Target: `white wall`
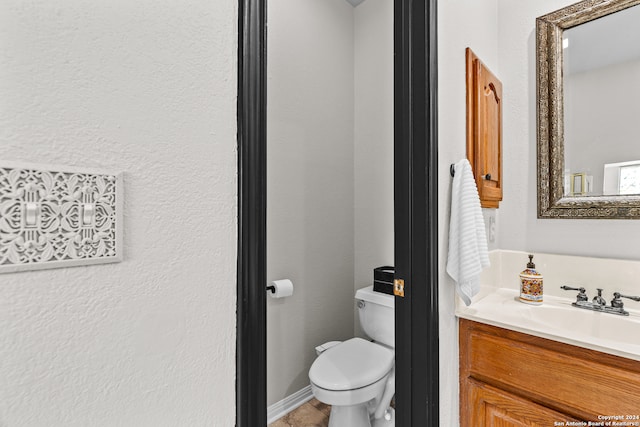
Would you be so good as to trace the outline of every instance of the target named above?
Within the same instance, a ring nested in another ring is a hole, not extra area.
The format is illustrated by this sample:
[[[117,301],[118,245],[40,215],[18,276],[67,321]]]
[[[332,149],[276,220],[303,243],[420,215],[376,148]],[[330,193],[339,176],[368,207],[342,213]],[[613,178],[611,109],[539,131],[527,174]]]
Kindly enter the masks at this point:
[[[87,2],[75,0],[63,2],[5,0],[0,3],[0,156],[4,160],[106,168],[125,171],[125,257],[122,263],[1,275],[0,291],[0,425],[8,427],[34,426],[189,426],[234,425],[236,205],[236,4],[232,2],[146,0]]]
[[[354,220],[353,213],[354,181],[353,119],[354,115],[353,26],[353,7],[343,0],[270,0],[268,11],[268,145],[267,272],[268,280],[290,278],[294,284],[294,296],[282,299],[267,299],[267,401],[270,405],[309,385],[308,371],[315,357],[315,346],[331,340],[343,340],[353,336],[353,305]]]
[[[450,212],[451,179],[448,165],[466,157],[466,109],[465,86],[465,48],[470,47],[487,66],[500,78],[502,69],[498,63],[497,40],[498,13],[496,0],[456,0],[438,2],[438,114],[439,164],[439,250],[440,369],[440,426],[454,426],[459,424],[458,371],[458,337],[457,320],[454,315],[455,302],[454,283],[446,273],[447,244]],[[492,210],[485,210],[485,218],[496,214]]]
[[[371,285],[373,278],[373,268],[386,265],[394,265],[393,141],[393,102],[393,2],[389,0],[368,0],[355,8],[355,48],[354,52],[355,74],[355,138],[354,142],[355,158],[355,248],[355,290]],[[354,310],[356,335],[361,335],[357,309]]]
[[[536,110],[535,79],[535,18],[573,3],[573,0],[533,0],[515,2],[510,0],[499,0],[499,35],[498,39],[500,72],[499,76],[503,83],[505,103],[503,120],[504,156],[504,199],[500,206],[498,225],[498,240],[500,248],[526,251],[638,260],[640,256],[640,247],[637,243],[637,238],[640,234],[640,221],[618,220],[582,220],[536,219]]]

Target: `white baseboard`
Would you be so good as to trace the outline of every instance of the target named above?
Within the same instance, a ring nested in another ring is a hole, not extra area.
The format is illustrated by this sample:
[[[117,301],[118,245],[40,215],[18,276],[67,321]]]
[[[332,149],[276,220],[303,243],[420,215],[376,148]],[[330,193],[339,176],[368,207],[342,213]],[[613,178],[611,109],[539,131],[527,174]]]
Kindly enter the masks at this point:
[[[303,404],[310,400],[313,396],[310,385],[309,385],[304,388],[286,397],[280,401],[273,404],[267,408],[267,425],[279,419]]]

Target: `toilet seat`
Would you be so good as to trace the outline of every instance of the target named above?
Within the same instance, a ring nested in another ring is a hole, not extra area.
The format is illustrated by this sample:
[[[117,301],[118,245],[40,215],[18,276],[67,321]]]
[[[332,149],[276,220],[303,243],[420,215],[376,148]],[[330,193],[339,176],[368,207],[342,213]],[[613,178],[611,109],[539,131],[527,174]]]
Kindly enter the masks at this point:
[[[386,376],[371,384],[357,389],[351,390],[337,391],[324,389],[319,387],[312,382],[310,384],[313,395],[320,401],[333,407],[338,406],[346,406],[353,407],[353,405],[360,405],[370,401],[375,398],[382,396],[387,382]]]
[[[311,383],[324,390],[339,391],[353,390],[369,386],[384,378],[392,369],[394,362],[394,352],[387,348],[360,338],[353,338],[323,352],[313,363],[309,372]]]

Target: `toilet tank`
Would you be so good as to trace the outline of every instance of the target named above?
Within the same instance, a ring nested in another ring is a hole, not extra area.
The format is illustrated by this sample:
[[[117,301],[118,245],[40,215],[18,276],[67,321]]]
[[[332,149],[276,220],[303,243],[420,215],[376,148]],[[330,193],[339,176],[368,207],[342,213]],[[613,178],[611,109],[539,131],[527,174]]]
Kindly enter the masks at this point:
[[[367,336],[377,342],[388,346],[394,348],[395,344],[394,338],[395,330],[394,296],[374,291],[372,285],[358,290],[355,296],[357,304],[360,322],[363,329]]]

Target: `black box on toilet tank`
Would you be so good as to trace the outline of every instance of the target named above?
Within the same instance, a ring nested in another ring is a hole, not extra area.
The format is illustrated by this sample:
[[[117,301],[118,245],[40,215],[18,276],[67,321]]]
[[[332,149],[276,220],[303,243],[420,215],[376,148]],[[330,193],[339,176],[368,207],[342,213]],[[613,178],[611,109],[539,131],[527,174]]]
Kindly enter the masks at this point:
[[[373,290],[379,292],[392,295],[395,293],[393,292],[394,286],[394,278],[395,270],[393,266],[384,266],[380,267],[374,268],[374,273]]]

